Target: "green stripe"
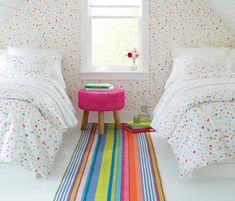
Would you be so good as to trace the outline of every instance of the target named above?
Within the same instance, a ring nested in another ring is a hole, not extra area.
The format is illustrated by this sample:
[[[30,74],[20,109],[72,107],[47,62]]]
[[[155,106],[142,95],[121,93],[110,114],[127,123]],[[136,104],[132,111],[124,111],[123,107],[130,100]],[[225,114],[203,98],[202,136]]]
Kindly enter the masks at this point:
[[[114,128],[114,124],[109,124],[106,135],[106,143],[104,149],[102,161],[98,183],[95,197],[95,201],[103,201],[107,200],[107,195],[110,177],[106,174],[110,172],[112,163],[112,152],[114,141],[114,131],[113,133]],[[109,175],[111,174],[107,174]]]

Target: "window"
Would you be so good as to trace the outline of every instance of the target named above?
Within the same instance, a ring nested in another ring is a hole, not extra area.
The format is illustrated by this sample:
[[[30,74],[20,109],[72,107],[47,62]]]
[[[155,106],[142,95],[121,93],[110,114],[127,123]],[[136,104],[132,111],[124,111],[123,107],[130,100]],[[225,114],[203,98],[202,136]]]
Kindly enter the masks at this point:
[[[133,64],[133,60],[126,56],[128,51],[130,51],[135,47],[140,56],[135,60],[138,67],[137,71],[142,72],[148,69],[148,24],[147,17],[148,11],[147,0],[83,0],[82,15],[82,72],[126,72],[130,71]]]

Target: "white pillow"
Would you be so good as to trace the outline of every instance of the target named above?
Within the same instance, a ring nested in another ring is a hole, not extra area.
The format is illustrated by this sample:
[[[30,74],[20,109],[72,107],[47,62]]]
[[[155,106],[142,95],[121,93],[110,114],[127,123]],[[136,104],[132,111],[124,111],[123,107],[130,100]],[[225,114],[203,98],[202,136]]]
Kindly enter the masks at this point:
[[[233,73],[235,73],[235,49],[231,49],[230,52],[230,57],[232,61],[232,68],[231,68]]]
[[[172,52],[171,52],[173,61],[175,58],[190,57],[207,58],[213,58],[211,59],[217,58],[215,59],[223,60],[229,53],[229,48],[215,48],[211,47],[205,48],[185,48],[179,47],[177,48],[172,48]]]
[[[56,49],[46,49],[28,48],[22,48],[12,47],[8,47],[8,53],[9,55],[22,56],[38,56],[55,57],[57,58],[54,63],[53,66],[51,74],[51,78],[58,82],[63,88],[66,88],[66,85],[64,81],[61,69],[61,64],[63,57],[63,51]]]
[[[174,59],[173,64],[173,69],[171,74],[168,80],[167,81],[165,88],[167,88],[178,81],[194,80],[198,79],[217,78],[226,77],[230,77],[231,73],[231,61],[230,57],[226,57],[222,60],[218,59],[211,60],[213,59],[205,58],[186,57],[184,58],[178,58]]]
[[[45,57],[31,56],[30,57],[26,56],[3,55],[2,55],[0,57],[0,76],[4,77],[5,78],[11,78],[18,79],[16,78],[25,79],[29,79],[34,78],[42,80],[46,78],[49,78],[52,70],[53,63],[54,63],[56,58],[49,57]]]

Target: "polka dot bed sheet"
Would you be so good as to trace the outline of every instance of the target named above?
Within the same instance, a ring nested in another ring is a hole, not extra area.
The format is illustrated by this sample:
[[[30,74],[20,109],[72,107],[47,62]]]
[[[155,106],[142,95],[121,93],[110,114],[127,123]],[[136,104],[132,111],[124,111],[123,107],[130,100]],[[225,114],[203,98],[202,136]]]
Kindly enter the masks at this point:
[[[73,113],[72,105],[64,90],[60,89],[53,81],[47,80],[11,80],[2,78],[0,82],[0,160],[4,162],[9,162],[41,175],[42,177],[46,178],[50,175],[57,151],[59,150],[63,138],[63,134],[68,128],[76,125],[76,119]]]
[[[179,165],[179,170],[181,178],[189,177],[190,178],[194,169],[204,167],[212,163],[217,163],[222,161],[222,160],[235,158],[235,78],[212,78],[210,79],[202,79],[178,82],[167,89],[154,111],[154,117],[152,123],[152,127],[156,129],[157,134],[168,140],[168,141],[172,148]]]

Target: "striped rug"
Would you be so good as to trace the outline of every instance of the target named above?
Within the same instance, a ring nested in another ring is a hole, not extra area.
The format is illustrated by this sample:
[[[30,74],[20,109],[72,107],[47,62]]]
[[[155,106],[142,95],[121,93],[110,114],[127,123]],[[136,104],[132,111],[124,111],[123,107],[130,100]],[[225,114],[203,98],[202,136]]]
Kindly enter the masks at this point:
[[[165,201],[162,185],[152,141],[149,133],[143,133],[135,134],[129,133],[122,128],[117,130],[113,124],[105,124],[105,134],[101,136],[97,134],[97,124],[89,124],[87,129],[82,134],[65,174],[59,187],[54,200],[57,201],[137,201]]]

